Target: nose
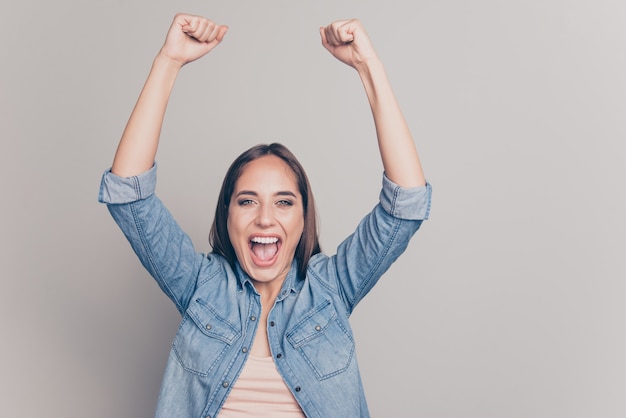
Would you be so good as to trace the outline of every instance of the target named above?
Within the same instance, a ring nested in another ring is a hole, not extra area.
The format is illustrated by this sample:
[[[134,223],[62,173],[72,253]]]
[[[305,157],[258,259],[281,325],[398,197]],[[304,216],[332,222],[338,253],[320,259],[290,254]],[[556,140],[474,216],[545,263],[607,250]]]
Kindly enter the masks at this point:
[[[261,227],[269,227],[274,225],[274,217],[273,208],[269,205],[259,205],[258,211],[256,219],[256,224]]]

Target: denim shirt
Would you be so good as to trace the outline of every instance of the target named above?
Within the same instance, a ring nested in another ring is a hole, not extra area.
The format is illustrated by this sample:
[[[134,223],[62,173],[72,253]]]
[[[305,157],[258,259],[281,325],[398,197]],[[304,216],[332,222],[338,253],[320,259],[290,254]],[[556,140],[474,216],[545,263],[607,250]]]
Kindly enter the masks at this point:
[[[182,314],[182,321],[173,342],[166,367],[155,416],[161,418],[216,417],[249,356],[261,313],[260,296],[250,279],[238,264],[233,270],[226,259],[213,253],[203,254],[196,252],[190,239],[181,229],[155,194],[156,166],[138,176],[123,178],[106,171],[101,182],[99,201],[105,203],[142,263]],[[356,359],[353,334],[348,320],[357,303],[367,294],[381,276],[405,249],[410,239],[430,213],[431,185],[413,188],[401,188],[383,175],[383,184],[379,203],[359,224],[355,232],[340,244],[335,255],[316,254],[310,260],[305,277],[298,277],[295,261],[268,316],[267,331],[270,348],[277,370],[308,418],[370,417]]]

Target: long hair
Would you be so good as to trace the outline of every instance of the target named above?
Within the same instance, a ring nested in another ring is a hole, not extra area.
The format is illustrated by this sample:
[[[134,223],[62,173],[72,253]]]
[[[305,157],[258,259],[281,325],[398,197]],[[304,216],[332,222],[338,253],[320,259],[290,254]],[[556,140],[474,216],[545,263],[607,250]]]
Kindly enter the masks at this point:
[[[321,252],[317,229],[317,221],[314,200],[309,181],[303,168],[297,159],[289,149],[283,145],[278,143],[256,145],[244,152],[235,159],[229,168],[224,178],[218,199],[214,218],[209,237],[209,241],[215,253],[224,256],[234,269],[237,258],[228,234],[227,225],[230,201],[237,182],[247,164],[263,156],[272,155],[281,159],[290,167],[296,178],[297,186],[303,200],[304,220],[303,232],[294,254],[298,267],[298,274],[301,278],[305,276],[309,260],[314,255]]]

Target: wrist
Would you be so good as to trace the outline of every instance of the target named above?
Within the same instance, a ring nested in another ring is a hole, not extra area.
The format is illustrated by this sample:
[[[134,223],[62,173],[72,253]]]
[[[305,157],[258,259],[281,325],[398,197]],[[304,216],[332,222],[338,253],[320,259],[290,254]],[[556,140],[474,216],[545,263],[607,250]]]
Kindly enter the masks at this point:
[[[386,74],[383,62],[376,58],[364,61],[355,67],[361,80],[368,90],[372,89],[374,85],[379,84],[382,80],[386,80]]]
[[[355,68],[361,78],[373,78],[379,75],[385,74],[384,66],[381,60],[377,57],[373,57],[355,64],[354,68]]]
[[[167,52],[161,49],[155,58],[153,62],[153,66],[161,67],[168,70],[177,72],[183,67],[185,63],[178,60],[174,58],[167,54]]]

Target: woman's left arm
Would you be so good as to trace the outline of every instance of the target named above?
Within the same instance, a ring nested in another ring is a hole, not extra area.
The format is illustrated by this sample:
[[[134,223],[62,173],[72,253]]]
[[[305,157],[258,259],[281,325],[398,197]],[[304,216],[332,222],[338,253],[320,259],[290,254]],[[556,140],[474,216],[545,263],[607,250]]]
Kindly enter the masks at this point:
[[[385,72],[384,66],[376,53],[364,28],[359,20],[354,19],[334,22],[325,28],[319,28],[324,47],[340,61],[356,69],[364,86],[372,112],[377,134],[379,148],[385,172],[389,180],[402,187],[411,187],[424,186],[426,183],[417,151],[411,134]]]

